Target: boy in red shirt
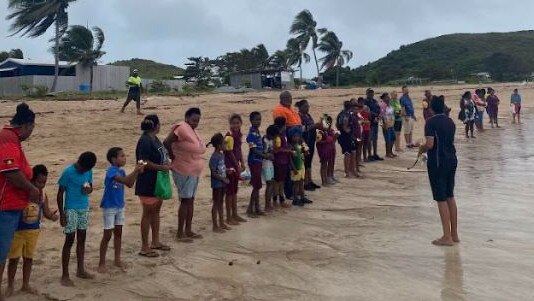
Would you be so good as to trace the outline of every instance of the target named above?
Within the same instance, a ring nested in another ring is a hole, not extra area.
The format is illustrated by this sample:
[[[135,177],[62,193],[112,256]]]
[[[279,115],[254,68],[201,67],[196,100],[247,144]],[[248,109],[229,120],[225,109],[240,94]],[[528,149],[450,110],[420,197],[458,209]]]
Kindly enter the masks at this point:
[[[371,120],[371,116],[369,108],[365,104],[365,99],[359,97],[358,102],[358,108],[362,123],[362,133],[361,142],[363,146],[363,162],[369,162],[369,157],[371,157],[370,136],[371,124],[370,126]]]

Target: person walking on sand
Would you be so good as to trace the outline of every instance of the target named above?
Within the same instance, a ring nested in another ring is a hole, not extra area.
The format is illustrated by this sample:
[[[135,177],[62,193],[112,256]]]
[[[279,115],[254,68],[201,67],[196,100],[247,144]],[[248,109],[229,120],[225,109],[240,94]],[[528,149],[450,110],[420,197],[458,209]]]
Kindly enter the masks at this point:
[[[518,92],[518,89],[514,89],[511,98],[510,102],[511,102],[513,122],[512,123],[516,124],[516,116],[517,118],[517,123],[520,124],[521,122],[520,118],[521,104],[521,100],[522,102],[521,96]]]
[[[189,108],[185,114],[185,120],[175,125],[164,141],[164,145],[169,152],[172,161],[171,165],[173,174],[173,178],[179,194],[180,204],[178,215],[178,225],[177,240],[180,242],[192,242],[192,239],[201,239],[202,235],[192,232],[192,222],[194,211],[194,203],[200,176],[205,164],[205,160],[203,156],[207,149],[196,130],[199,124],[201,116],[201,112],[199,108]]]
[[[428,158],[427,165],[430,184],[434,200],[437,202],[443,230],[443,236],[431,243],[438,246],[453,246],[454,243],[460,242],[458,235],[457,222],[457,208],[454,195],[455,177],[458,162],[454,142],[456,128],[454,122],[444,114],[445,112],[444,96],[433,96],[431,103],[431,108],[434,114],[426,123],[425,130],[426,143],[422,144],[419,149],[419,156],[426,152]]]
[[[141,93],[143,88],[142,83],[141,77],[139,75],[139,69],[134,69],[131,76],[128,79],[127,83],[129,87],[127,98],[121,110],[121,113],[124,113],[125,109],[129,104],[132,100],[136,102],[137,115],[143,115],[140,108],[141,106]]]

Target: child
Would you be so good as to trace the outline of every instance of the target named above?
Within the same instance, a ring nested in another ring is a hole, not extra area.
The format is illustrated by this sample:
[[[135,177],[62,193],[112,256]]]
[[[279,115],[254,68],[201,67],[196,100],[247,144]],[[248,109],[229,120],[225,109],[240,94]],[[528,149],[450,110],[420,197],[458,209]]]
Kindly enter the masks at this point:
[[[264,215],[266,214],[261,211],[259,202],[260,196],[259,194],[262,187],[262,164],[264,156],[264,147],[259,128],[261,125],[261,113],[255,111],[250,114],[249,118],[251,123],[251,127],[248,135],[246,139],[250,149],[248,157],[248,162],[251,175],[251,180],[250,182],[253,188],[249,204],[247,211],[247,215],[252,218]]]
[[[41,204],[30,203],[25,209],[14,236],[9,254],[8,275],[8,287],[6,292],[6,296],[12,295],[14,291],[14,281],[19,260],[22,255],[23,259],[23,282],[21,291],[31,293],[35,293],[29,284],[30,276],[32,268],[33,258],[40,232],[40,225],[42,216],[52,221],[56,221],[59,219],[58,210],[52,211],[49,206],[48,196],[43,191],[46,185],[48,173],[47,168],[43,165],[37,165],[33,167],[33,173],[31,183],[39,189],[40,194]]]
[[[517,118],[517,123],[519,124],[521,123],[520,119],[521,103],[521,96],[518,92],[518,89],[514,89],[510,100],[512,109],[513,122],[512,123],[516,124],[516,116]]]
[[[224,233],[225,231],[230,229],[224,222],[224,210],[223,206],[224,198],[225,188],[230,182],[226,174],[225,158],[223,153],[224,137],[221,133],[217,133],[212,137],[210,143],[206,146],[212,145],[215,149],[210,159],[209,164],[211,175],[211,184],[213,200],[212,209],[212,214],[213,232],[218,233]]]
[[[76,276],[83,279],[91,279],[95,277],[86,271],[84,266],[86,231],[88,222],[89,206],[89,195],[93,190],[92,182],[93,178],[92,170],[96,163],[97,158],[95,154],[91,152],[84,152],[79,157],[77,162],[67,167],[62,173],[58,182],[59,187],[57,195],[57,202],[60,215],[60,224],[64,228],[65,240],[62,252],[62,273],[61,284],[65,286],[75,286],[69,275],[69,265],[71,249],[76,237],[77,239],[77,245],[76,249],[77,257],[77,271]]]
[[[369,107],[365,106],[365,99],[359,97],[358,104],[363,108],[359,111],[362,118],[362,136],[363,162],[369,162],[369,158],[371,157],[370,138],[370,126],[371,122],[370,118],[371,118]]]
[[[305,173],[304,160],[306,149],[303,143],[302,138],[302,133],[301,128],[297,127],[293,127],[287,132],[291,140],[291,145],[293,153],[292,159],[290,161],[290,165],[292,173],[291,179],[293,183],[293,196],[294,196],[292,204],[295,206],[303,206],[307,203],[311,203],[312,202],[305,197],[304,192],[304,183]]]
[[[238,184],[240,175],[245,169],[245,165],[241,150],[242,140],[241,128],[242,124],[241,116],[237,114],[233,114],[229,119],[230,128],[229,132],[225,135],[224,146],[225,163],[229,172],[227,176],[229,180],[229,183],[226,187],[226,199],[227,223],[231,225],[237,225],[241,222],[246,222],[246,220],[239,216],[237,210],[237,202]]]
[[[336,131],[332,128],[333,118],[330,116],[325,114],[322,119],[322,125],[317,135],[317,148],[321,164],[320,175],[321,173],[322,186],[329,186],[335,183],[330,179],[333,175],[335,160],[335,151]]]
[[[134,185],[138,174],[143,172],[144,168],[144,163],[137,164],[133,172],[127,175],[122,168],[126,163],[126,156],[122,148],[117,147],[113,147],[108,150],[106,157],[110,165],[107,170],[104,182],[105,186],[103,195],[100,206],[103,213],[103,225],[104,231],[100,246],[100,258],[98,270],[99,273],[106,273],[108,270],[106,264],[106,253],[108,248],[108,244],[113,234],[114,237],[114,248],[115,256],[114,265],[120,268],[124,268],[120,257],[121,253],[122,228],[124,224],[124,185],[131,189]]]
[[[274,192],[275,190],[275,196],[278,196],[278,200],[281,206],[285,208],[291,207],[291,205],[286,203],[284,197],[284,193],[283,189],[285,180],[288,175],[290,161],[290,157],[293,153],[288,144],[286,133],[286,119],[283,117],[279,117],[274,120],[274,124],[278,127],[279,131],[278,135],[279,136],[275,137],[273,150],[274,156],[274,160],[275,180],[276,182]],[[277,207],[276,199],[273,199],[274,206]]]
[[[280,130],[276,125],[270,125],[267,129],[266,134],[263,138],[264,154],[264,158],[262,164],[262,171],[263,177],[266,183],[265,200],[265,211],[273,211],[273,205],[272,201],[275,195],[274,168],[273,162],[274,158],[274,154],[273,150],[274,146],[274,139],[279,136]]]

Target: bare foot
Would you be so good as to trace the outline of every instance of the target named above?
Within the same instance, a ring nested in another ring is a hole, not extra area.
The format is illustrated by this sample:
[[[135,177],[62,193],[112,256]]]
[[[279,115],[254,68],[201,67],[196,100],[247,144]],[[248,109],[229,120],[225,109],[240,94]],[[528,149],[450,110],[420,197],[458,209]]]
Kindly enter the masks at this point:
[[[11,286],[10,288],[9,286],[6,288],[5,297],[9,297],[13,295],[14,293],[14,287]],[[1,294],[0,296],[1,298]]]
[[[271,206],[266,206],[264,210],[267,212],[271,212],[273,209],[273,207]]]
[[[230,225],[235,225],[233,226],[238,225],[239,225],[239,222],[236,221],[232,219],[228,219],[226,223]]]
[[[221,224],[220,227],[222,229],[227,230],[231,230],[231,227],[229,227],[225,224]]]
[[[239,222],[247,222],[247,220],[243,218],[238,215],[236,215],[235,217],[234,215],[234,220],[238,221]]]
[[[252,212],[247,212],[247,216],[250,218],[258,218],[258,215]]]
[[[61,285],[65,286],[66,287],[73,287],[75,286],[73,281],[68,277],[62,277],[61,280]]]
[[[227,232],[223,229],[219,227],[213,227],[213,232],[216,233],[224,233]]]
[[[120,260],[115,260],[114,262],[114,266],[119,268],[124,271],[125,270],[127,269],[127,265]]]
[[[97,272],[100,273],[107,273],[108,271],[108,269],[106,265],[105,264],[103,265],[99,265],[97,269]]]
[[[262,211],[258,209],[256,211],[256,215],[259,216],[265,216],[266,215],[265,212]]]
[[[285,202],[281,204],[281,207],[284,208],[290,208],[293,206],[287,202]]]
[[[191,243],[194,241],[190,238],[185,236],[178,236],[177,234],[176,238],[177,242],[186,243]]]
[[[190,233],[186,233],[186,235],[188,238],[195,239],[202,239],[203,237],[202,235],[192,232],[188,232]]]
[[[145,115],[141,112],[137,112],[137,115],[141,116]]]
[[[83,279],[93,279],[95,278],[94,275],[91,274],[85,271],[78,271],[76,274],[77,277]]]
[[[454,236],[453,235],[452,240],[454,243],[459,243],[460,241],[459,237],[458,236]]]
[[[453,246],[453,242],[452,239],[446,239],[442,237],[442,238],[432,241],[432,244],[438,246]]]
[[[32,287],[28,285],[27,286],[23,286],[21,289],[21,291],[29,294],[37,295],[38,293],[38,291]]]

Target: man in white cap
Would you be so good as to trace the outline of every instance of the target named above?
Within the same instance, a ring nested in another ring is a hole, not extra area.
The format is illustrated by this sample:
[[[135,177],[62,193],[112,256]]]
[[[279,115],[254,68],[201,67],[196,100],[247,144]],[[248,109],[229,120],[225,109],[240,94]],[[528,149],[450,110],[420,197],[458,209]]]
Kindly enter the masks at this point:
[[[140,108],[141,104],[141,96],[142,86],[141,79],[139,75],[139,71],[138,69],[134,69],[131,76],[129,78],[127,84],[129,85],[129,89],[128,93],[127,98],[121,110],[121,113],[124,113],[125,108],[127,107],[129,103],[133,100],[136,102],[137,113],[138,115],[142,115]]]

